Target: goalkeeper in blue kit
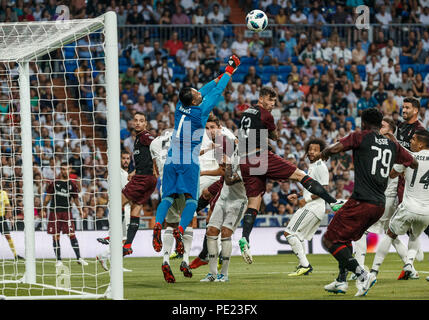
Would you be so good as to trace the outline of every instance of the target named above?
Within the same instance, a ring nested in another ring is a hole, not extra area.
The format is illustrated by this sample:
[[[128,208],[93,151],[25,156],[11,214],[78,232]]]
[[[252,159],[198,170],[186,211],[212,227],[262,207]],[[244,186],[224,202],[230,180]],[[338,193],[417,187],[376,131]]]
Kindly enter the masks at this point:
[[[160,252],[162,248],[161,231],[168,210],[178,195],[185,194],[186,204],[181,216],[179,227],[172,232],[176,241],[176,249],[179,254],[183,254],[184,250],[182,238],[185,230],[192,220],[197,206],[199,195],[199,179],[200,173],[199,158],[201,145],[206,123],[210,113],[221,97],[232,75],[240,64],[239,58],[233,54],[229,59],[225,69],[225,73],[203,86],[199,91],[189,87],[182,88],[179,94],[179,100],[175,112],[175,125],[170,146],[164,168],[162,183],[162,199],[157,209],[155,225],[153,231],[153,247],[156,252]]]

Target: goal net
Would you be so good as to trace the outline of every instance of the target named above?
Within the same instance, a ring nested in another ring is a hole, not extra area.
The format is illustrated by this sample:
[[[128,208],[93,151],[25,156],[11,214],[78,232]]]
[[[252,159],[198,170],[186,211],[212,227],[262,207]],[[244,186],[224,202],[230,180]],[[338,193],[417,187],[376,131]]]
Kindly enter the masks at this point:
[[[0,298],[17,299],[123,298],[122,277],[120,178],[119,102],[116,15],[111,12],[94,19],[0,24],[0,155],[1,159],[0,186]],[[104,270],[95,258],[105,247],[95,239],[110,235],[111,262],[109,271]]]

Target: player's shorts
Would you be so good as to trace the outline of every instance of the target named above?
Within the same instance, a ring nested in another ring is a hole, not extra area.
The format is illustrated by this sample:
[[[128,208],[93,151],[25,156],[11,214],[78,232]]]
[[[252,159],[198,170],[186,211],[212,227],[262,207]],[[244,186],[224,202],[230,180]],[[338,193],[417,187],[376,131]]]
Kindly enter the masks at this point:
[[[69,211],[55,212],[54,210],[50,210],[47,228],[47,233],[50,234],[60,234],[61,232],[64,234],[71,234],[75,232],[75,226],[73,221],[71,220],[73,219],[71,211]]]
[[[213,184],[217,182],[220,178],[220,176],[209,176],[203,175],[205,176],[200,176],[199,184],[199,188],[200,194],[201,195],[204,189],[208,188]]]
[[[383,234],[387,231],[389,224],[391,218],[397,207],[396,198],[397,197],[386,197],[386,201],[385,210],[381,218],[367,230],[369,232],[379,234]]]
[[[173,203],[170,207],[167,213],[165,221],[170,224],[175,224],[180,222],[181,214],[182,213],[184,209],[186,204],[186,200],[185,196],[182,194],[175,198],[175,199]]]
[[[321,221],[312,211],[307,209],[304,207],[299,209],[294,213],[285,230],[288,234],[297,236],[300,241],[307,240],[311,240],[320,225]]]
[[[157,183],[157,179],[152,175],[134,175],[131,179],[122,190],[122,194],[123,193],[127,199],[138,205],[142,205],[147,202],[151,195],[154,191]]]
[[[2,216],[1,218],[0,216],[0,233],[4,235],[6,235],[10,234],[10,232],[8,224],[6,219]]]
[[[209,205],[211,210],[213,211],[216,203],[220,196],[224,183],[224,178],[222,175],[221,178],[217,181],[211,185],[210,185],[208,189],[209,193],[213,196],[210,200]]]
[[[334,216],[327,228],[327,230],[324,237],[334,243],[339,242],[343,242],[347,243],[352,241],[356,241],[360,239],[368,228],[380,219],[384,212],[384,206],[382,206],[360,201],[350,198]]]
[[[393,215],[390,221],[389,226],[390,230],[397,235],[401,235],[405,234],[410,231],[414,237],[419,237],[422,232],[428,227],[429,223],[429,215],[425,215],[417,214],[410,212],[405,208],[404,203],[401,203]]]
[[[219,230],[223,227],[227,228],[233,231],[235,231],[243,216],[247,206],[247,200],[237,200],[232,203],[229,203],[223,199],[220,199],[216,204],[209,220],[208,227],[214,227]]]
[[[200,170],[199,165],[193,164],[178,164],[170,163],[165,165],[164,166],[163,176],[162,183],[163,193],[163,197],[169,196],[173,194],[182,194],[189,193],[194,200],[198,200],[199,196],[199,178]]]
[[[249,197],[256,197],[264,193],[266,189],[266,183],[267,179],[270,179],[278,181],[286,180],[294,173],[297,168],[294,164],[269,151],[265,151],[258,154],[243,157],[240,164],[240,168],[247,195]]]

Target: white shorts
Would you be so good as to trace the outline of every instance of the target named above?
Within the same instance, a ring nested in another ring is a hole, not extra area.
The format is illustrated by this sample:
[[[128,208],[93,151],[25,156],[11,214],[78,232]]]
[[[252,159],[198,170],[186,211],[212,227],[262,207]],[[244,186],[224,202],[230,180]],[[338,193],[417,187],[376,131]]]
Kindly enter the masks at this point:
[[[167,213],[167,215],[165,221],[170,224],[180,223],[181,213],[182,213],[184,208],[185,208],[186,202],[185,196],[182,194],[177,198],[175,199],[173,203],[170,207]]]
[[[205,176],[200,176],[200,186],[199,190],[201,191],[199,193],[201,197],[201,195],[204,189],[208,188],[211,185],[216,182],[220,179],[220,176],[209,176],[203,175]]]
[[[321,220],[311,211],[304,207],[299,209],[294,213],[285,230],[288,234],[297,236],[300,241],[307,240],[311,240],[313,236],[319,227],[321,222]]]
[[[387,230],[388,229],[390,220],[397,207],[397,201],[396,197],[386,197],[385,211],[384,212],[382,216],[376,223],[369,227],[367,231],[373,233],[380,234],[384,234]]]
[[[404,205],[402,202],[393,215],[389,225],[390,230],[397,235],[401,235],[405,234],[409,231],[411,231],[412,235],[418,238],[422,232],[428,227],[429,223],[429,215],[424,215],[412,213],[406,210]]]
[[[214,227],[219,230],[223,227],[227,228],[235,232],[235,231],[243,216],[247,206],[247,200],[237,200],[232,203],[229,203],[223,199],[219,199],[216,203],[215,207],[212,213],[207,227]]]

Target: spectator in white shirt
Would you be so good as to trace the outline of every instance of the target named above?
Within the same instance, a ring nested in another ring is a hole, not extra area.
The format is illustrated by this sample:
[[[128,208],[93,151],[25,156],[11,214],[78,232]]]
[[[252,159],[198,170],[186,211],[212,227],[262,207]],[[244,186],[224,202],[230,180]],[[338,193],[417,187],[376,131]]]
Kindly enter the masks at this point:
[[[345,64],[350,64],[352,59],[352,54],[350,50],[346,47],[346,42],[343,40],[340,41],[340,45],[338,48],[338,46],[334,48],[334,53],[335,53],[338,60],[341,58],[343,58],[345,62]]]
[[[221,60],[222,61],[231,56],[232,54],[232,53],[231,49],[230,49],[227,41],[225,39],[222,43],[221,49],[220,47],[218,50],[217,55]]]
[[[276,90],[278,95],[281,96],[283,96],[285,92],[286,86],[282,82],[278,81],[278,78],[276,74],[272,74],[270,78],[270,82],[269,82],[265,85],[268,87],[270,87]]]
[[[294,24],[306,24],[307,22],[307,17],[303,14],[301,9],[298,7],[294,13],[290,16],[290,21]]]
[[[389,82],[396,87],[401,81],[402,83],[402,75],[401,68],[400,64],[395,64],[393,73],[391,73],[389,78]]]
[[[333,51],[331,47],[327,45],[329,44],[328,43],[325,38],[320,41],[321,46],[320,48],[316,50],[315,58],[317,63],[320,64],[327,64],[332,62],[332,55]]]
[[[377,60],[377,56],[372,54],[370,62],[366,65],[366,70],[367,74],[369,74],[373,75],[375,81],[376,80],[380,80],[380,72],[382,67],[380,63]]]
[[[399,63],[399,57],[401,53],[401,50],[397,47],[394,46],[394,42],[393,39],[388,39],[387,44],[388,45],[380,50],[382,56],[386,56],[386,51],[388,47],[391,51],[390,56],[394,61],[394,63]]]
[[[200,63],[197,57],[197,55],[195,51],[191,51],[189,56],[186,60],[184,64],[184,67],[187,69],[192,69],[196,71],[198,75],[199,71],[199,67]]]
[[[423,36],[421,40],[421,41],[423,44],[423,50],[425,51],[429,51],[429,33],[428,31],[424,31]]]
[[[386,8],[383,4],[380,8],[380,12],[375,15],[377,22],[383,25],[382,27],[383,29],[387,29],[389,24],[392,22],[392,18],[391,14],[386,11]]]
[[[218,27],[211,27],[208,29],[208,33],[211,43],[217,46],[218,47],[220,47],[224,37],[224,32],[222,28]],[[224,20],[225,19],[223,13],[219,10],[219,6],[216,2],[213,6],[213,11],[212,11],[208,14],[207,19],[209,24],[223,24]]]
[[[424,7],[423,11],[420,15],[419,18],[419,22],[425,25],[429,25],[429,7],[427,6],[425,7]]]
[[[244,39],[244,37],[242,33],[238,33],[236,37],[236,40],[232,43],[231,47],[232,53],[236,55],[241,58],[241,57],[245,56],[249,56],[248,42]]]

